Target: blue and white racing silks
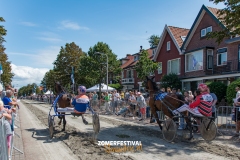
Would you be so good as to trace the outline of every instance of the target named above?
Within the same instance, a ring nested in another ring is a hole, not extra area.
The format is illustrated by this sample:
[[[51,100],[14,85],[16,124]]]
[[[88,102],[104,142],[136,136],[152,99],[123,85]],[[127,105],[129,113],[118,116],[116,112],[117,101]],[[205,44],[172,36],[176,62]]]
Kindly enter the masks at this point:
[[[160,100],[164,99],[164,97],[168,94],[165,92],[161,92],[159,93],[155,96],[154,100]]]
[[[76,99],[73,100],[72,104],[77,112],[86,112],[86,110],[89,106],[89,98],[85,95],[80,95],[82,96],[77,96]]]

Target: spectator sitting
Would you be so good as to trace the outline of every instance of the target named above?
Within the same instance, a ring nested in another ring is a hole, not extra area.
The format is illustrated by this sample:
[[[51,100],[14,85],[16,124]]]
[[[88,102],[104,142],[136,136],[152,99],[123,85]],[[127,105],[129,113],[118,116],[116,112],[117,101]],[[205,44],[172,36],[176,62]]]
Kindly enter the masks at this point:
[[[182,93],[180,89],[178,89],[177,94],[182,95]]]
[[[19,107],[18,103],[11,100],[11,98],[13,94],[14,93],[10,90],[7,90],[6,93],[6,95],[2,100],[4,104],[4,107],[10,109],[11,109],[11,106],[16,105],[19,109]]]

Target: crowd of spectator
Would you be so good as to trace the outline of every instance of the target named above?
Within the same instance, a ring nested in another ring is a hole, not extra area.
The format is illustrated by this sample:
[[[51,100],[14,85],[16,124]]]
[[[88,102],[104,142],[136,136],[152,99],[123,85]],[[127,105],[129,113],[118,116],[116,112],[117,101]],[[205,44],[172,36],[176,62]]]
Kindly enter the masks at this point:
[[[17,90],[13,88],[8,84],[5,85],[5,89],[4,90],[1,84],[0,85],[0,92],[1,96],[0,103],[0,120],[3,116],[5,118],[4,125],[4,126],[6,130],[6,136],[8,151],[9,160],[11,159],[10,153],[11,149],[11,142],[14,128],[12,121],[13,116],[16,117],[16,110],[19,109],[19,106],[17,102]]]

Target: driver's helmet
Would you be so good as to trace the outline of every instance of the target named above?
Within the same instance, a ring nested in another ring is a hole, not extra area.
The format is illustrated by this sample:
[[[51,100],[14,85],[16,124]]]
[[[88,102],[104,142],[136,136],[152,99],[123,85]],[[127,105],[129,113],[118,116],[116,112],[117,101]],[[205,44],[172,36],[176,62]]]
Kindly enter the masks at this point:
[[[79,86],[78,89],[81,93],[86,93],[86,87],[84,86]]]
[[[198,90],[202,92],[207,92],[208,90],[208,86],[206,84],[202,83],[198,85]]]

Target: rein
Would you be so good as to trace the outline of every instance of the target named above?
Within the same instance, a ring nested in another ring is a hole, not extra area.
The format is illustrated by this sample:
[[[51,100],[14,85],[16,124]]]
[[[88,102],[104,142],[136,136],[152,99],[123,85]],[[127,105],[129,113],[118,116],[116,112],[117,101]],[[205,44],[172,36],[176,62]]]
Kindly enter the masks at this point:
[[[185,103],[184,101],[178,99],[168,95],[165,96],[167,96],[180,102]]]

